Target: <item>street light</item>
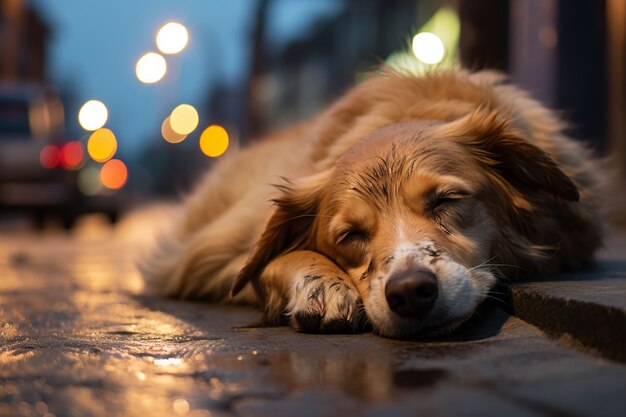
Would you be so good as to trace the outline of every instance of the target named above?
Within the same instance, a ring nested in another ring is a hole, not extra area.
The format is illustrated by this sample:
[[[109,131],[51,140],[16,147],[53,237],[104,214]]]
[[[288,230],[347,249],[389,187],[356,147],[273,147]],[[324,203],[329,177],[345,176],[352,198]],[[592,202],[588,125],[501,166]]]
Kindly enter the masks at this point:
[[[91,134],[88,140],[87,149],[89,156],[96,162],[105,162],[113,157],[117,150],[117,141],[114,134],[111,130],[104,128],[100,128]]]
[[[216,125],[211,125],[204,130],[200,136],[199,145],[204,154],[210,157],[217,157],[223,154],[227,149],[229,145],[229,139],[227,131],[222,126]]]
[[[418,59],[426,64],[436,64],[442,61],[445,55],[445,48],[441,39],[433,33],[427,32],[421,32],[414,36],[412,43],[412,48],[413,52]]]
[[[137,62],[135,70],[138,79],[143,83],[150,84],[155,83],[161,80],[167,71],[167,65],[163,56],[157,53],[152,52],[148,52],[141,57]]]
[[[128,176],[127,166],[119,159],[110,159],[100,168],[100,179],[105,187],[112,190],[120,189],[126,183]]]
[[[161,132],[162,136],[167,142],[172,143],[178,143],[183,141],[187,136],[186,134],[180,134],[175,132],[172,128],[170,122],[170,115],[163,122],[161,128]]]
[[[156,36],[156,43],[159,50],[165,54],[175,54],[181,52],[186,46],[188,42],[188,32],[185,26],[176,22],[169,22],[160,28]]]
[[[199,116],[197,110],[192,106],[188,104],[180,104],[172,112],[169,118],[171,129],[180,135],[188,135],[198,126]]]
[[[105,105],[101,101],[95,100],[89,100],[83,104],[79,111],[78,117],[79,123],[85,130],[92,131],[99,129],[105,124],[108,118],[108,111]]]

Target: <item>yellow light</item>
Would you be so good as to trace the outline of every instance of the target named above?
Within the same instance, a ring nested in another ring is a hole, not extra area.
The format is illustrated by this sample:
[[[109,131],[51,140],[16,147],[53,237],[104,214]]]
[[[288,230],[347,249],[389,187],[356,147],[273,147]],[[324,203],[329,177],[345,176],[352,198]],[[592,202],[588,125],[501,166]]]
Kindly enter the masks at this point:
[[[175,54],[181,52],[186,46],[188,42],[188,32],[185,26],[176,22],[169,22],[162,27],[158,32],[156,38],[157,47],[163,54]]]
[[[142,82],[148,84],[155,83],[162,79],[167,70],[167,65],[164,57],[159,54],[152,52],[150,52],[145,54],[138,60],[135,68],[137,77]]]
[[[202,132],[199,143],[201,149],[204,154],[210,157],[217,157],[223,154],[227,149],[229,145],[229,139],[227,131],[222,126],[216,125],[211,125]]]
[[[178,143],[183,141],[188,135],[182,135],[175,132],[172,128],[170,122],[170,117],[168,116],[163,122],[161,128],[161,132],[162,136],[167,142],[172,143]]]
[[[187,135],[193,131],[197,127],[199,119],[198,113],[194,107],[187,104],[181,104],[174,109],[169,117],[170,121],[170,125],[173,131],[181,135]]]
[[[412,49],[415,56],[421,61],[427,64],[437,64],[443,60],[445,53],[445,48],[443,43],[437,35],[429,32],[421,32],[414,36],[412,43]]]
[[[89,100],[83,104],[79,111],[78,118],[80,124],[85,130],[92,131],[99,129],[105,124],[108,118],[108,111],[105,105],[101,101],[95,100]]]
[[[99,162],[105,162],[113,157],[117,149],[117,141],[113,132],[106,128],[101,128],[92,133],[88,141],[87,148],[89,154],[94,161]]]

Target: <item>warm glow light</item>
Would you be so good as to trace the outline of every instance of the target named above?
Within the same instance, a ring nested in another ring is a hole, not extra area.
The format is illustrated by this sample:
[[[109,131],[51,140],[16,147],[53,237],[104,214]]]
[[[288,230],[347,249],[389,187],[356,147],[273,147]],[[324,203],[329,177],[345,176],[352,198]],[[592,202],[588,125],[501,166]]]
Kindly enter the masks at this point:
[[[216,157],[222,155],[227,150],[229,143],[229,139],[227,131],[222,126],[216,125],[211,125],[203,131],[200,137],[199,146],[204,154],[210,157]]]
[[[79,123],[85,130],[92,131],[99,129],[106,123],[108,116],[108,112],[106,106],[101,101],[95,100],[90,100],[84,103],[79,112],[78,117]]]
[[[161,128],[162,137],[168,142],[173,143],[178,143],[183,141],[188,135],[182,135],[175,132],[172,128],[170,122],[170,117],[168,116],[163,122]]]
[[[187,135],[193,131],[197,127],[199,119],[198,113],[194,107],[187,104],[181,104],[174,109],[169,117],[170,121],[170,125],[173,131],[181,135]]]
[[[64,168],[71,169],[78,169],[83,164],[84,160],[84,154],[83,147],[81,143],[77,141],[72,141],[65,144],[61,150],[61,163]]]
[[[105,162],[113,157],[117,149],[117,141],[113,132],[106,128],[101,128],[92,133],[88,141],[87,147],[88,153],[95,162]]]
[[[135,68],[137,77],[143,83],[149,84],[157,82],[163,78],[167,70],[167,65],[164,57],[159,54],[153,52],[149,52],[144,55],[138,60]]]
[[[52,169],[60,165],[61,160],[61,150],[57,146],[53,145],[47,145],[41,150],[40,155],[40,162],[42,166],[49,169]]]
[[[77,185],[80,191],[84,194],[90,196],[96,195],[102,191],[103,185],[100,179],[100,170],[96,167],[85,167],[79,174],[77,180]]]
[[[115,159],[111,159],[103,165],[100,171],[100,178],[104,186],[110,189],[120,189],[126,183],[128,175],[126,166],[121,160]]]
[[[189,404],[185,399],[179,398],[174,401],[172,406],[174,411],[177,415],[183,416],[187,414],[189,412],[190,408]]]
[[[441,39],[435,34],[428,32],[421,32],[414,36],[412,43],[412,49],[415,56],[421,61],[427,64],[437,64],[443,60],[445,53],[445,48]]]
[[[156,38],[157,47],[163,54],[174,54],[183,50],[188,42],[188,31],[182,24],[174,22],[169,22],[162,27],[158,32]]]

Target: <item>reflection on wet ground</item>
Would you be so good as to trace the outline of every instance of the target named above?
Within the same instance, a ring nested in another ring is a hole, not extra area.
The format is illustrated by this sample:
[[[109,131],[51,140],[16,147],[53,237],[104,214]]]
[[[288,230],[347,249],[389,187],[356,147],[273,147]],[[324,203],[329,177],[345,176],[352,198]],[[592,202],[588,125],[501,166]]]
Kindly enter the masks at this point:
[[[626,367],[577,352],[544,337],[540,331],[492,306],[455,336],[444,340],[408,341],[384,339],[371,334],[351,335],[315,335],[299,333],[287,328],[247,327],[259,319],[258,313],[251,309],[158,299],[139,294],[143,285],[133,266],[134,246],[122,240],[100,241],[79,241],[60,236],[34,238],[29,236],[0,240],[0,416],[178,416],[266,415],[270,416],[377,415],[569,415],[618,416],[626,408]]]

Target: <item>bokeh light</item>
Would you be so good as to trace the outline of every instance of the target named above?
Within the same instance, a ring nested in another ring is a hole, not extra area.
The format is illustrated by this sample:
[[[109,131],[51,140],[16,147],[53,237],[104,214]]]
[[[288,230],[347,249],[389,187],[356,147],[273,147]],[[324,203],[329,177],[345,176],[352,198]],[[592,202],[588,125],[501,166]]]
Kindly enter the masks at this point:
[[[203,131],[200,137],[199,144],[200,148],[204,154],[210,157],[217,157],[223,154],[227,149],[229,145],[229,139],[227,131],[222,126],[216,125],[211,125]]]
[[[161,128],[161,132],[162,136],[167,142],[172,143],[178,143],[183,141],[188,135],[177,134],[172,128],[170,122],[170,117],[168,116],[163,122]]]
[[[108,118],[108,111],[105,105],[101,101],[95,100],[89,100],[80,108],[78,116],[79,123],[83,129],[90,131],[96,130],[104,126]]]
[[[183,416],[185,415],[189,412],[190,408],[189,404],[185,399],[179,398],[174,401],[172,405],[174,412],[178,415]]]
[[[117,141],[113,132],[106,128],[101,128],[92,133],[88,141],[87,148],[88,153],[93,160],[97,162],[105,162],[113,157],[117,149]]]
[[[445,48],[441,39],[435,34],[428,32],[421,32],[414,36],[412,43],[412,49],[415,56],[421,61],[427,64],[436,64],[442,61],[445,55]]]
[[[117,159],[111,159],[105,163],[102,167],[100,171],[100,179],[105,187],[115,190],[119,189],[124,186],[128,178],[128,174],[126,166],[121,160]]]
[[[40,156],[40,162],[42,166],[48,169],[52,169],[57,167],[61,162],[61,151],[58,146],[52,145],[48,145],[41,149]]]
[[[84,161],[84,153],[83,146],[80,142],[76,141],[70,141],[63,146],[61,150],[61,163],[64,168],[71,169],[77,169],[81,167]]]
[[[185,26],[176,22],[169,22],[162,27],[158,32],[156,38],[156,43],[159,50],[165,54],[175,54],[182,51],[186,46],[188,42],[188,32]]]
[[[100,171],[99,167],[92,166],[88,166],[81,170],[78,176],[77,181],[77,185],[80,191],[84,194],[90,196],[96,195],[100,193],[103,189],[103,185],[100,179]]]
[[[170,125],[173,131],[181,135],[188,135],[197,127],[199,119],[197,110],[192,106],[188,104],[181,104],[174,109],[169,117],[170,121]]]
[[[152,52],[150,52],[143,55],[137,62],[135,69],[137,78],[143,83],[149,84],[157,82],[163,78],[167,70],[167,65],[164,57],[159,54]]]

